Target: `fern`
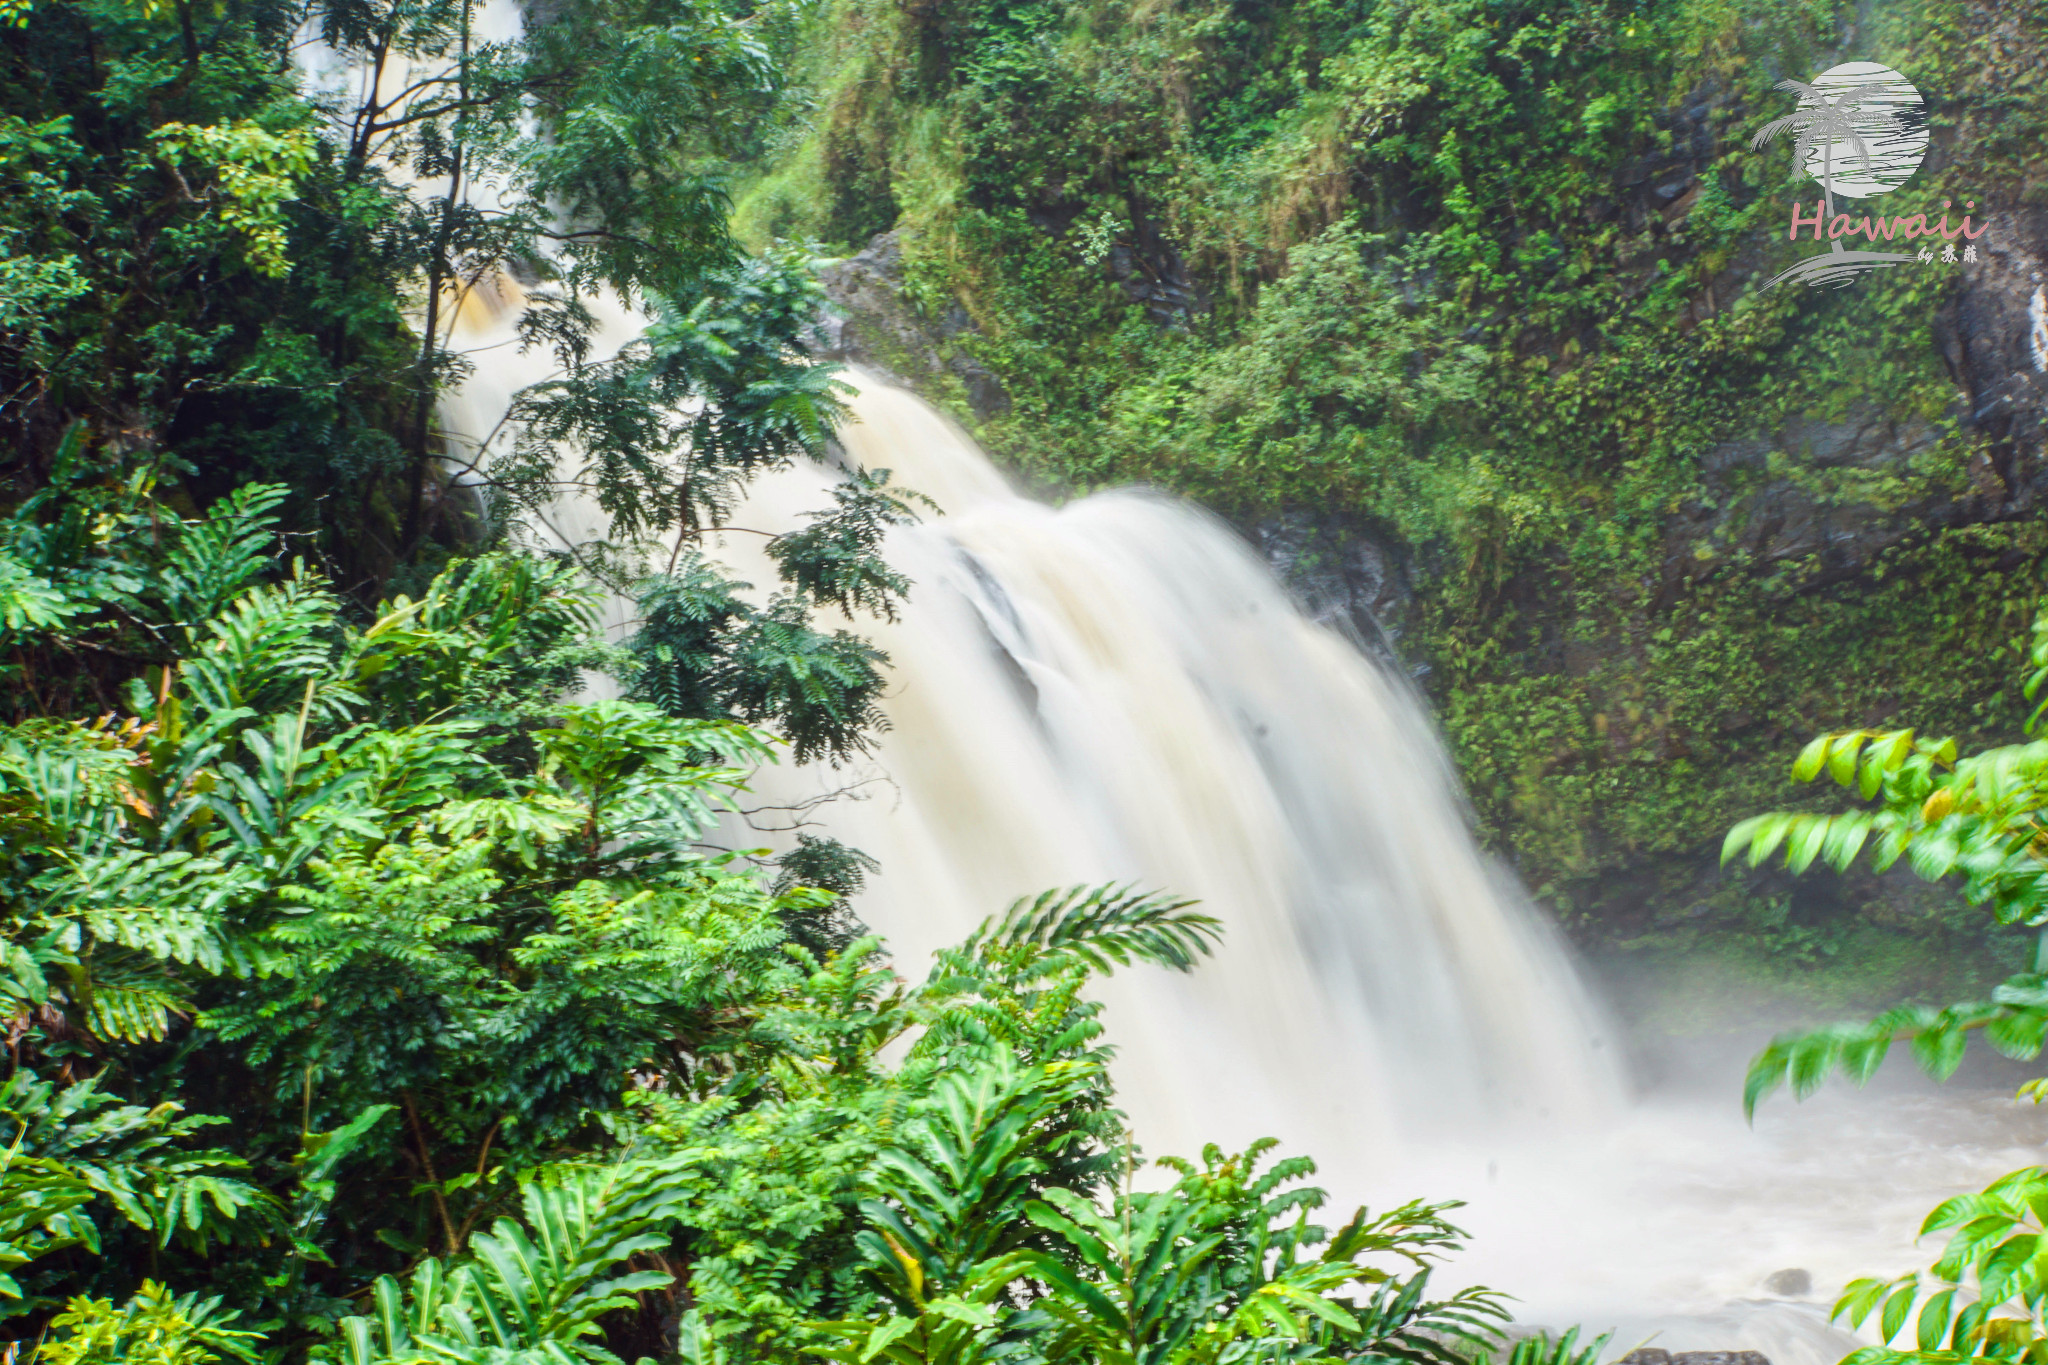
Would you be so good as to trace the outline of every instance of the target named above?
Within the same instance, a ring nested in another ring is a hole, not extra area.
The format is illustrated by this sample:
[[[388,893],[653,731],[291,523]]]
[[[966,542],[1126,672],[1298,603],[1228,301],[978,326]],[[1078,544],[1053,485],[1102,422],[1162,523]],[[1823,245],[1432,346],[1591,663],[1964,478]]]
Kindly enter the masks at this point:
[[[85,610],[83,604],[74,601],[59,587],[7,554],[0,552],[0,633],[42,631],[57,627]]]
[[[1473,1288],[1436,1301],[1427,1295],[1429,1264],[1463,1238],[1441,1215],[1453,1205],[1412,1204],[1374,1218],[1362,1210],[1333,1237],[1304,1218],[1325,1199],[1321,1190],[1286,1188],[1314,1167],[1299,1159],[1257,1172],[1270,1140],[1228,1159],[1212,1147],[1202,1169],[1167,1161],[1182,1177],[1170,1191],[1115,1191],[1106,1199],[1047,1180],[1076,1131],[1060,1112],[1090,1097],[1094,1062],[1019,1067],[1004,1048],[989,1048],[943,1073],[895,1142],[877,1155],[866,1181],[877,1194],[859,1205],[868,1225],[855,1239],[867,1271],[885,1290],[895,1310],[883,1317],[813,1324],[827,1338],[804,1349],[852,1365],[884,1357],[896,1365],[952,1365],[1014,1352],[1061,1364],[1210,1365],[1233,1360],[1396,1359],[1423,1365],[1461,1365],[1497,1336],[1506,1316],[1499,1294]],[[1359,1301],[1341,1294],[1354,1283],[1371,1290]],[[1371,1263],[1374,1256],[1393,1258],[1406,1274]]]
[[[187,1146],[202,1128],[224,1122],[208,1116],[183,1117],[174,1103],[149,1108],[124,1103],[100,1090],[97,1077],[60,1089],[23,1071],[0,1084],[0,1116],[17,1131],[19,1151],[86,1190],[88,1202],[103,1201],[130,1224],[149,1233],[160,1248],[178,1244],[200,1252],[218,1243],[257,1240],[276,1229],[279,1207],[275,1199],[246,1180],[247,1163],[223,1151]],[[96,1247],[99,1234],[79,1231],[76,1238]]]
[[[361,700],[333,673],[338,637],[339,602],[327,588],[308,577],[303,565],[295,565],[293,575],[280,584],[254,587],[221,612],[206,620],[180,674],[202,711],[259,713],[310,708],[320,718],[338,718],[346,713],[344,704]]]
[[[633,1305],[632,1293],[668,1285],[667,1273],[620,1270],[633,1256],[664,1246],[687,1197],[679,1177],[686,1159],[662,1160],[624,1160],[603,1168],[552,1165],[531,1173],[521,1189],[521,1219],[500,1218],[489,1232],[476,1236],[473,1255],[453,1261],[425,1260],[405,1286],[386,1276],[373,1285],[374,1315],[343,1318],[341,1365],[379,1365],[428,1359],[486,1365],[520,1361],[558,1365],[616,1365],[616,1358],[589,1342],[604,1314]]]
[[[1185,972],[1221,938],[1220,920],[1187,910],[1195,902],[1136,892],[1128,887],[1106,886],[1094,888],[1076,887],[1014,902],[1004,914],[984,922],[963,946],[963,951],[1013,962],[1033,962],[1042,971],[1057,972],[1077,963],[1104,975],[1137,959]]]
[[[1580,1343],[1580,1329],[1573,1328],[1556,1337],[1540,1332],[1517,1339],[1498,1365],[1597,1365],[1612,1334],[1603,1334]],[[1494,1365],[1491,1352],[1478,1357],[1474,1365]]]
[[[220,500],[204,520],[186,522],[160,566],[157,587],[173,621],[183,623],[196,641],[199,623],[215,616],[271,565],[274,551],[276,510],[290,494],[283,485],[245,484]]]
[[[989,1050],[975,1064],[944,1074],[896,1144],[878,1154],[868,1179],[877,1196],[860,1204],[872,1227],[855,1238],[871,1272],[903,1305],[915,1304],[922,1295],[952,1289],[973,1265],[1019,1247],[1030,1233],[1020,1215],[1048,1167],[1042,1153],[1048,1119],[1098,1079],[1082,1068],[1017,1067],[1007,1051]]]
[[[95,1192],[83,1178],[56,1162],[22,1154],[19,1137],[0,1160],[0,1320],[36,1306],[12,1272],[50,1253],[80,1244],[97,1253],[99,1247],[98,1229],[81,1210],[95,1199]]]

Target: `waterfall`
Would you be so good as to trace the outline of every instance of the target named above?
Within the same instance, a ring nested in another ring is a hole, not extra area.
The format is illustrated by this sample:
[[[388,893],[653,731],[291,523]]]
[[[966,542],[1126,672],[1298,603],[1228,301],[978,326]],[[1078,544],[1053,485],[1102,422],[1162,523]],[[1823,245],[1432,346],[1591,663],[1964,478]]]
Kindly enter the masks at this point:
[[[1270,1135],[1331,1160],[1481,1126],[1586,1120],[1613,1112],[1619,1093],[1611,1045],[1552,931],[1473,843],[1448,761],[1409,685],[1297,610],[1266,565],[1225,525],[1185,503],[1135,491],[1097,494],[1056,509],[1016,494],[967,436],[911,395],[863,378],[841,438],[851,458],[935,499],[944,515],[892,534],[886,557],[915,583],[899,621],[855,623],[890,654],[887,731],[871,763],[761,772],[755,789],[878,859],[882,868],[854,909],[889,940],[906,972],[1017,897],[1076,883],[1127,882],[1193,897],[1226,928],[1219,954],[1187,976],[1134,968],[1102,988],[1119,1093],[1148,1152],[1187,1154]],[[764,479],[738,522],[777,531],[822,502],[822,470]],[[720,556],[762,582],[769,569],[734,535]]]
[[[871,757],[839,767],[769,765],[753,777],[757,825],[827,831],[882,864],[853,908],[888,939],[905,976],[1018,896],[1080,883],[1129,882],[1196,898],[1226,926],[1218,954],[1186,975],[1132,967],[1099,987],[1120,1098],[1147,1153],[1189,1155],[1270,1135],[1318,1160],[1338,1205],[1459,1197],[1473,1241],[1433,1286],[1483,1282],[1516,1292],[1524,1322],[1617,1331],[1603,1359],[1650,1341],[1669,1350],[1761,1349],[1775,1365],[1831,1365],[1860,1342],[1827,1323],[1825,1305],[1853,1274],[1895,1275],[1921,1262],[1913,1231],[1932,1204],[2033,1160],[2031,1130],[2006,1096],[1829,1094],[1805,1106],[1769,1105],[1752,1129],[1739,1116],[1740,1054],[1696,1067],[1694,1087],[1625,1104],[1615,1037],[1580,985],[1559,937],[1475,845],[1448,761],[1412,688],[1297,610],[1268,568],[1229,528],[1189,505],[1139,491],[1098,494],[1055,508],[1019,495],[962,433],[910,395],[863,378],[841,439],[852,460],[933,497],[945,514],[892,533],[886,554],[914,583],[900,620],[852,623],[890,653],[887,731]],[[547,360],[512,344],[516,298],[465,313],[461,333],[479,368],[442,411],[459,453],[505,437],[497,423],[513,391],[549,376]],[[834,472],[807,464],[758,479],[734,525],[772,534],[827,505]],[[526,530],[537,542],[568,546],[604,533],[599,510],[571,494]],[[759,533],[720,536],[714,555],[764,591],[776,581]],[[1798,1300],[1758,1298],[1785,1267],[1809,1268],[1814,1288]],[[598,353],[633,336],[634,319],[613,308]],[[613,633],[630,630],[630,603],[611,604]]]
[[[1016,898],[1058,886],[1116,881],[1193,897],[1226,928],[1222,950],[1190,975],[1132,969],[1101,985],[1120,1095],[1147,1150],[1187,1155],[1268,1135],[1345,1165],[1474,1128],[1531,1131],[1599,1120],[1619,1105],[1618,1054],[1552,930],[1474,845],[1448,761],[1408,685],[1296,611],[1270,570],[1225,526],[1186,504],[1131,491],[1098,495],[1055,509],[1017,495],[967,437],[911,395],[863,377],[842,440],[852,459],[934,499],[945,515],[893,533],[885,553],[915,584],[900,621],[853,623],[890,653],[889,730],[870,763],[762,771],[755,790],[880,861],[881,871],[854,909],[890,942],[906,973]],[[510,443],[504,416],[517,392],[552,375],[551,356],[518,346],[519,285],[497,276],[461,293],[449,323],[475,368],[439,413],[456,484]],[[831,473],[804,466],[758,480],[737,524],[775,533],[823,503]],[[605,535],[605,518],[589,497],[568,493],[523,529],[537,543],[563,549]],[[756,536],[722,536],[717,556],[760,586],[776,582]],[[641,320],[600,296],[593,356],[608,356],[637,334]],[[493,3],[487,29],[516,30],[517,7]],[[605,622],[615,636],[630,629],[630,604],[612,601]],[[363,73],[336,69],[319,79],[360,82]]]
[[[1238,1147],[1264,1135],[1354,1170],[1449,1133],[1570,1127],[1612,1115],[1620,1101],[1618,1053],[1551,928],[1475,846],[1449,763],[1412,688],[1296,609],[1267,566],[1223,523],[1189,505],[1146,492],[1101,493],[1057,509],[1018,495],[966,435],[913,396],[861,375],[841,441],[852,460],[932,498],[944,514],[892,533],[885,554],[914,584],[899,620],[852,623],[889,653],[888,729],[868,762],[763,768],[753,790],[881,863],[854,910],[888,940],[906,975],[1016,898],[1067,885],[1123,882],[1193,898],[1225,925],[1221,950],[1189,975],[1134,968],[1101,985],[1120,1096],[1147,1151],[1193,1156],[1207,1141]],[[477,369],[441,412],[464,451],[509,440],[497,420],[519,389],[548,377],[548,357],[515,348],[516,286],[474,293],[459,325]],[[832,472],[809,464],[759,478],[734,523],[755,532],[787,530],[827,502]],[[544,544],[569,545],[603,535],[603,515],[585,498],[566,495],[528,531]],[[776,581],[758,534],[720,536],[714,556],[758,586]],[[609,309],[600,354],[631,338],[634,320]],[[631,611],[614,601],[606,620],[623,632]]]

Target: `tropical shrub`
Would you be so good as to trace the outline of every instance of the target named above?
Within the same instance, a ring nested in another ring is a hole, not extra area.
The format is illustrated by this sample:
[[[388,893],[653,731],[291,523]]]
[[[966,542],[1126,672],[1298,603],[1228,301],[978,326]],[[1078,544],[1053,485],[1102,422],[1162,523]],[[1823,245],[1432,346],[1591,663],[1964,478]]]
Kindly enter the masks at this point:
[[[761,708],[783,735],[745,725],[726,678],[773,690],[771,665],[669,653],[658,629],[622,652],[593,643],[597,584],[573,564],[500,552],[451,561],[417,590],[356,609],[313,566],[278,554],[279,490],[247,484],[195,519],[148,501],[101,504],[159,533],[87,552],[123,595],[95,600],[60,573],[20,568],[9,637],[50,657],[104,645],[139,664],[92,717],[30,716],[0,730],[0,981],[14,1068],[0,1095],[15,1141],[0,1175],[0,1291],[23,1333],[66,1362],[264,1360],[596,1362],[680,1353],[707,1361],[1028,1357],[1189,1363],[1363,1355],[1453,1365],[1492,1341],[1504,1307],[1488,1290],[1431,1297],[1428,1267],[1460,1241],[1443,1205],[1415,1204],[1323,1229],[1305,1158],[1261,1168],[1268,1147],[1169,1164],[1169,1190],[1133,1188],[1139,1158],[1115,1106],[1090,979],[1139,962],[1192,970],[1220,932],[1185,903],[1115,887],[1049,893],[992,918],[911,986],[810,871],[857,875],[862,856],[817,840],[773,866],[736,815],[748,770],[782,750],[857,748],[857,716],[811,730],[800,706]],[[885,611],[908,585],[872,558],[882,529],[908,505],[877,478],[853,482],[832,512],[779,547],[793,597]],[[570,699],[594,664],[665,702]],[[731,631],[695,637],[712,655],[759,625],[735,611]],[[40,525],[16,514],[8,544],[30,543]]]

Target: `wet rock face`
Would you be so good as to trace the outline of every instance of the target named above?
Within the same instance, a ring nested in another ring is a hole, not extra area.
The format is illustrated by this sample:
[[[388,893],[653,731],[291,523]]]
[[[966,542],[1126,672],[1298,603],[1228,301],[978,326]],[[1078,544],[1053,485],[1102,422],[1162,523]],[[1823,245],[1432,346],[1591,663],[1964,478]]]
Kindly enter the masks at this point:
[[[1714,126],[1731,95],[1712,79],[1687,94],[1677,105],[1653,114],[1652,123],[1664,136],[1654,148],[1624,168],[1616,181],[1614,201],[1598,212],[1624,220],[1631,233],[1649,232],[1660,237],[1668,225],[1686,214],[1699,197],[1699,188],[1720,149]]]
[[[2048,271],[2048,215],[2017,212],[1994,216],[1994,231],[1978,244],[1984,260],[1963,270],[1958,291],[1936,320],[1936,340],[1962,395],[1950,416],[1983,439],[1966,464],[1963,484],[1936,493],[1860,499],[1854,494],[1859,474],[1903,490],[1916,459],[1932,450],[1940,436],[1934,424],[1917,419],[1893,420],[1868,407],[1841,421],[1795,420],[1779,430],[1713,447],[1699,460],[1704,496],[1686,505],[1667,523],[1661,607],[1676,601],[1689,583],[1736,559],[1760,568],[1790,560],[1809,560],[1808,587],[1842,581],[1866,571],[1880,552],[1931,530],[2036,516],[2048,503]]]
[[[1970,395],[1970,422],[1992,439],[1991,455],[2001,480],[2011,488],[2025,459],[2039,464],[2048,414],[2048,215],[2035,211],[1990,214],[1990,229],[1977,245],[1982,259],[1976,270],[1966,270],[1960,296],[1938,319],[1937,337],[1950,370]]]
[[[898,233],[891,231],[877,235],[856,255],[821,268],[817,274],[832,309],[820,324],[819,354],[860,365],[899,385],[926,392],[949,381],[960,385],[976,417],[985,420],[1009,410],[1010,400],[996,376],[955,342],[976,329],[966,310],[955,303],[942,319],[927,319],[914,308],[904,292],[903,255]]]
[[[1904,475],[1915,457],[1931,450],[1939,438],[1933,425],[1922,421],[1895,422],[1867,409],[1842,422],[1794,421],[1769,437],[1729,442],[1708,450],[1699,462],[1705,496],[1687,503],[1666,526],[1663,606],[1679,595],[1687,584],[1739,558],[1759,568],[1783,561],[1812,559],[1809,582],[1834,582],[1862,571],[1876,554],[1931,524],[1982,519],[1993,509],[1976,496],[1963,502],[1945,497],[1892,506],[1828,497],[1827,485],[1841,486],[1844,474]]]
[[[1332,513],[1295,510],[1275,514],[1241,528],[1312,618],[1347,634],[1391,663],[1412,596],[1407,566],[1397,541],[1381,536],[1355,518]]]
[[[1199,285],[1192,280],[1178,251],[1148,216],[1134,211],[1128,240],[1118,242],[1110,251],[1104,265],[1129,300],[1144,306],[1148,320],[1158,326],[1182,327],[1191,316],[1208,310],[1209,303]]]

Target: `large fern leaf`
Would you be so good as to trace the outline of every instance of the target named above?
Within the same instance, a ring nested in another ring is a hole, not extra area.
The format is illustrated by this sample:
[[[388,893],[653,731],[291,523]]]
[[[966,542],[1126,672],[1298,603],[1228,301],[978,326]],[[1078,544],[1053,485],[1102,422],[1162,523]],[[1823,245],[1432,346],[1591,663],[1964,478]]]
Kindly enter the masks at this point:
[[[588,1342],[602,1314],[633,1305],[633,1293],[668,1286],[672,1277],[659,1271],[622,1269],[634,1256],[663,1246],[690,1193],[685,1169],[697,1158],[687,1155],[657,1160],[625,1160],[605,1167],[551,1166],[534,1171],[523,1188],[520,1219],[503,1218],[475,1239],[470,1254],[450,1264],[431,1258],[420,1265],[407,1288],[386,1276],[374,1286],[375,1316],[343,1319],[344,1365],[385,1365],[429,1359],[476,1365],[616,1365],[615,1358]]]
[[[1188,910],[1194,902],[1112,885],[1091,888],[1079,886],[1014,902],[1002,915],[985,921],[963,947],[968,951],[1014,959],[1036,959],[1052,970],[1076,962],[1106,974],[1137,959],[1183,971],[1190,970],[1221,939],[1222,925],[1216,918]]]

